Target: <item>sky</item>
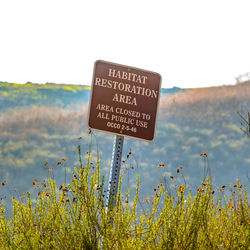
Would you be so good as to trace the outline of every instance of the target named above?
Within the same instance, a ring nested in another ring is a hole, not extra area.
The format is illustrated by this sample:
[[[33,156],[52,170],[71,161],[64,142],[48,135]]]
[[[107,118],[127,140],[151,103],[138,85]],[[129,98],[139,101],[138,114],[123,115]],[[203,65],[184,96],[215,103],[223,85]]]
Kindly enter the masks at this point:
[[[234,84],[236,76],[250,72],[250,1],[236,0],[211,0],[207,1],[201,0],[129,0],[123,1],[115,0],[0,0],[0,81],[20,83],[32,82],[37,83],[53,82],[58,83],[91,85],[94,63],[98,59],[153,71],[162,75],[162,87],[169,88],[175,86],[183,88],[205,87],[212,86]]]

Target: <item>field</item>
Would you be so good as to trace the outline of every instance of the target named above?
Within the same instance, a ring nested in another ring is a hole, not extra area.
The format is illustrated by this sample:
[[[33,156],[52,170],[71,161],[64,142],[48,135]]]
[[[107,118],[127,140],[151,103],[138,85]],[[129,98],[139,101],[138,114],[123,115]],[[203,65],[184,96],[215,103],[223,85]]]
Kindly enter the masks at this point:
[[[250,242],[250,226],[248,197],[246,189],[239,183],[232,183],[228,188],[224,184],[219,191],[215,192],[208,177],[204,180],[192,196],[185,184],[176,186],[171,189],[163,182],[158,183],[154,190],[154,195],[143,200],[139,198],[140,181],[138,172],[136,191],[133,202],[129,202],[129,190],[124,196],[119,188],[116,205],[110,203],[106,213],[104,181],[100,175],[99,159],[95,165],[91,160],[91,155],[89,155],[87,165],[82,165],[80,148],[79,147],[80,166],[73,171],[71,184],[57,186],[52,178],[45,180],[35,179],[33,183],[37,198],[31,197],[29,192],[23,193],[18,197],[12,197],[13,205],[13,215],[10,219],[6,219],[4,206],[0,212],[0,244],[3,249],[116,249],[248,249]],[[230,197],[226,199],[224,193],[225,188],[230,189]],[[139,207],[143,208],[143,212],[139,212]],[[53,168],[48,171],[53,175]],[[181,174],[182,169],[176,171]],[[6,188],[7,184],[1,183]],[[174,183],[174,177],[170,177]]]
[[[86,122],[90,89],[85,86],[75,86],[47,84],[41,85],[28,83],[24,85],[5,83],[0,83],[0,182],[1,216],[0,233],[1,237],[0,246],[4,249],[51,249],[136,249],[247,249],[249,245],[249,172],[250,157],[249,153],[250,141],[248,137],[241,129],[245,128],[237,111],[245,118],[250,109],[250,81],[232,86],[185,90],[175,89],[162,91],[155,141],[151,143],[126,138],[123,151],[122,170],[122,183],[115,207],[110,206],[108,215],[103,203],[107,187],[113,137],[106,134],[88,130]]]

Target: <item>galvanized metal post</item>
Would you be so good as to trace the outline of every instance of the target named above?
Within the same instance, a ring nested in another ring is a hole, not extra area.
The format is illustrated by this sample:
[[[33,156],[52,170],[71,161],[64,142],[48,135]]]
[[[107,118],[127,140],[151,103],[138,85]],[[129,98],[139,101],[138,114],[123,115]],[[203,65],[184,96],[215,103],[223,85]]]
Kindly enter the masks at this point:
[[[120,174],[121,163],[122,155],[123,144],[124,140],[124,136],[116,135],[114,139],[113,146],[112,160],[111,164],[109,180],[107,195],[106,200],[106,211],[108,211],[108,207],[111,202],[115,205],[117,192],[118,191]]]
[[[248,135],[250,138],[250,112],[248,112]]]

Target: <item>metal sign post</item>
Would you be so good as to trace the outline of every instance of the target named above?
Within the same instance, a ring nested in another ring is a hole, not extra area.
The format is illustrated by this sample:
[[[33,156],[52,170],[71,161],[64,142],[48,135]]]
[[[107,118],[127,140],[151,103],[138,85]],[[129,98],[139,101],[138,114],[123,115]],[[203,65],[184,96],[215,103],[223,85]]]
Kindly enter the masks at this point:
[[[112,159],[110,171],[109,181],[107,194],[106,201],[106,211],[108,211],[108,207],[111,202],[114,206],[115,205],[117,192],[118,191],[120,174],[121,163],[122,155],[123,144],[124,140],[124,136],[117,135],[114,137],[113,148]]]

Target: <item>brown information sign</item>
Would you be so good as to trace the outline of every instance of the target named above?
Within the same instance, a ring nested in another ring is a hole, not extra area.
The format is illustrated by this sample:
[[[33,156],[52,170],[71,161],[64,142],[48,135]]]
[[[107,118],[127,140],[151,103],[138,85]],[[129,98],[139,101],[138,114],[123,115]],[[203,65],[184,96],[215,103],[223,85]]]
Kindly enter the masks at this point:
[[[95,63],[93,75],[92,87],[89,111],[89,119],[88,124],[90,128],[125,136],[133,137],[150,141],[154,139],[155,128],[161,85],[161,76],[157,73],[152,72],[118,64],[98,60]]]

